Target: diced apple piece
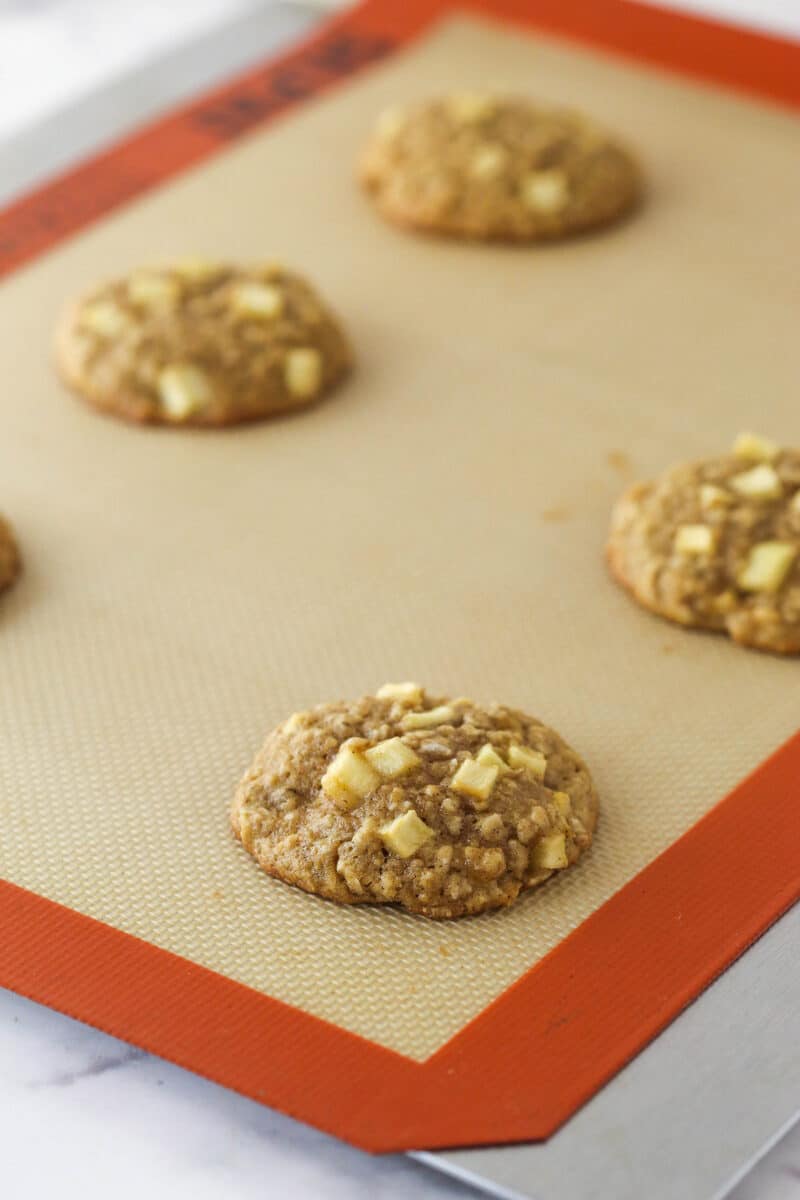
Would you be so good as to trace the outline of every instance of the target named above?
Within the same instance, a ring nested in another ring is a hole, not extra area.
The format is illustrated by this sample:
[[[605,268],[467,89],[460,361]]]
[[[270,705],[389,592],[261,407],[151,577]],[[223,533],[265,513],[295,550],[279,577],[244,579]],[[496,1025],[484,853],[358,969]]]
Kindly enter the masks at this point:
[[[532,848],[530,861],[531,866],[539,870],[565,869],[569,864],[566,849],[566,837],[563,832],[544,836],[538,839]]]
[[[84,307],[80,315],[79,322],[80,327],[104,338],[113,338],[118,336],[129,326],[129,320],[126,314],[117,304],[110,300],[100,300],[88,304]]]
[[[790,543],[778,541],[764,541],[753,546],[746,563],[738,577],[738,586],[746,591],[763,592],[775,592],[780,588],[793,563],[798,551],[797,547]]]
[[[508,153],[503,146],[498,144],[487,143],[477,149],[472,156],[469,167],[470,175],[476,179],[492,179],[497,177],[503,170],[508,160]]]
[[[309,398],[318,392],[322,379],[322,355],[313,347],[299,347],[288,351],[284,364],[284,380],[289,393],[298,398]]]
[[[410,857],[427,841],[434,836],[434,832],[417,814],[414,810],[410,810],[379,829],[380,836],[387,849],[404,859]]]
[[[399,683],[386,683],[379,688],[376,693],[376,698],[395,700],[405,703],[414,704],[421,703],[423,698],[423,688],[415,682],[401,682]]]
[[[738,457],[765,462],[773,460],[780,452],[779,446],[770,440],[750,432],[741,432],[734,442],[733,453]]]
[[[280,288],[270,284],[247,281],[235,285],[231,290],[230,301],[234,312],[243,317],[261,320],[270,320],[279,317],[284,309],[284,296]]]
[[[565,207],[569,199],[569,182],[565,173],[557,168],[531,172],[523,178],[521,194],[524,204],[533,211],[547,215],[557,213]]]
[[[192,364],[172,364],[162,369],[158,377],[158,389],[162,407],[169,416],[177,420],[182,420],[208,405],[213,400],[213,391],[208,376],[199,368]]]
[[[687,524],[678,527],[674,538],[674,548],[677,553],[685,555],[704,555],[712,552],[715,544],[715,532],[711,527],[700,524]]]
[[[409,712],[402,718],[401,725],[403,729],[410,730],[433,727],[451,721],[455,715],[454,709],[447,705],[441,705],[431,709],[418,712]]]
[[[546,772],[547,762],[545,755],[539,751],[529,749],[512,743],[508,753],[508,762],[512,768],[524,770],[538,779],[543,779]]]
[[[172,268],[176,273],[186,280],[199,282],[210,279],[220,273],[221,267],[218,262],[197,256],[188,256],[173,263]]]
[[[774,468],[766,463],[762,463],[730,479],[730,485],[737,493],[748,498],[759,499],[774,499],[782,496],[782,486],[780,478]]]
[[[415,752],[398,737],[394,737],[378,743],[364,753],[364,757],[373,769],[377,771],[382,777],[390,779],[400,777],[416,767],[421,761]]]
[[[483,765],[472,758],[467,758],[461,763],[450,784],[452,790],[468,795],[483,801],[487,800],[495,785],[499,772],[496,766]]]
[[[383,141],[391,141],[402,131],[407,119],[406,109],[396,105],[385,109],[379,114],[375,126],[375,131],[379,139]]]
[[[723,488],[713,484],[702,484],[699,490],[701,506],[704,508],[715,508],[727,506],[732,502],[732,498],[728,492]]]
[[[345,743],[340,749],[322,777],[321,786],[326,795],[346,811],[354,808],[371,792],[380,784],[380,777],[364,757],[350,746]]]
[[[446,101],[447,110],[451,118],[460,124],[469,124],[481,121],[492,115],[496,108],[496,102],[493,97],[485,93],[465,91],[451,94]]]
[[[553,802],[556,808],[562,817],[566,817],[570,816],[572,811],[571,800],[567,792],[556,791],[553,795]]]
[[[482,765],[487,766],[493,766],[497,768],[499,775],[508,771],[508,766],[492,745],[489,743],[485,743],[476,756],[476,761]]]
[[[130,277],[127,288],[128,298],[132,303],[145,309],[168,310],[176,304],[180,294],[180,288],[177,281],[165,274],[154,271],[138,271]]]

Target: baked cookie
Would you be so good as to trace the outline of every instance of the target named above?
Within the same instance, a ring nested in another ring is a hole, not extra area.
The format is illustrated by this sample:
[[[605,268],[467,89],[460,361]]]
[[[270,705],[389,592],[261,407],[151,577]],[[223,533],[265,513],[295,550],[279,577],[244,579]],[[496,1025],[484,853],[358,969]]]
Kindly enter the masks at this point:
[[[486,93],[459,93],[406,108],[390,109],[382,114],[360,160],[359,177],[383,216],[401,225],[467,238],[527,241],[556,238],[609,223],[631,209],[640,194],[640,172],[630,153],[589,119],[570,111],[543,107],[523,98],[493,96]]]
[[[193,258],[160,268],[140,270],[98,288],[67,309],[56,334],[56,363],[65,382],[97,408],[132,421],[185,426],[220,426],[264,418],[278,411],[304,406],[320,398],[350,370],[352,353],[340,325],[306,281],[281,267],[270,265],[245,269]]]
[[[724,632],[743,645],[785,654],[800,653],[800,451],[784,449],[754,434],[741,434],[729,455],[673,468],[655,482],[637,484],[624,494],[614,509],[607,554],[612,573],[645,607],[680,624]]]
[[[387,684],[375,694],[356,701],[325,704],[292,716],[270,734],[236,793],[231,816],[234,833],[266,872],[317,895],[347,903],[393,903],[425,916],[445,919],[510,905],[523,890],[574,864],[590,845],[597,816],[597,798],[588,771],[578,755],[552,730],[526,714],[497,705],[482,707],[469,700],[431,697],[416,683]]]
[[[0,593],[14,582],[21,568],[21,559],[13,533],[7,522],[0,515]]]

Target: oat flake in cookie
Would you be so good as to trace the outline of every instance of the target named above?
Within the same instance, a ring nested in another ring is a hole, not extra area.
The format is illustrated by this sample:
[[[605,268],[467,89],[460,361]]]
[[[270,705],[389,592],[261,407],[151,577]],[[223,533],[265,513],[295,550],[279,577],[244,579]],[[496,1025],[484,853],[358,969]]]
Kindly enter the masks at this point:
[[[0,593],[14,582],[21,568],[21,559],[15,538],[11,529],[7,522],[0,515]]]
[[[415,683],[387,684],[375,694],[356,701],[325,704],[291,716],[271,734],[238,788],[230,816],[235,833],[266,872],[317,895],[347,903],[393,903],[425,916],[445,919],[510,905],[522,891],[575,864],[591,843],[597,816],[597,798],[588,771],[578,755],[550,728],[514,709],[431,696]]]
[[[741,434],[728,455],[676,467],[654,482],[637,484],[622,496],[614,509],[607,554],[612,573],[646,608],[681,624],[728,633],[736,642],[763,650],[789,654],[800,652],[800,451],[785,449],[755,434]]]
[[[240,268],[193,258],[157,268],[145,268],[98,288],[69,307],[58,327],[56,338],[57,366],[66,383],[95,407],[133,421],[166,425],[215,427],[265,418],[276,412],[308,405],[323,396],[349,371],[353,358],[344,332],[308,282],[277,265]]]
[[[458,93],[420,104],[388,110],[381,115],[359,163],[360,180],[383,215],[398,224],[460,237],[528,242],[559,237],[606,224],[632,209],[642,189],[639,168],[630,153],[591,120],[571,111],[544,107],[523,98],[504,97],[483,93]]]

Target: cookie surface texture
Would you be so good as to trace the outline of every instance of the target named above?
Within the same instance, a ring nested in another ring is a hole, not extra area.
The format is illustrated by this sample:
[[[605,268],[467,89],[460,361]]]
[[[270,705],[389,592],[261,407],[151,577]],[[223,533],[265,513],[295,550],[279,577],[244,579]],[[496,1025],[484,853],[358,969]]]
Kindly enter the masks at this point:
[[[0,515],[0,593],[14,582],[21,568],[21,559],[14,535],[9,524]]]
[[[741,434],[730,454],[673,468],[655,482],[636,484],[621,497],[613,512],[607,555],[613,575],[648,609],[679,624],[726,633],[739,644],[787,655],[800,652],[800,451],[783,448],[755,434]]]
[[[514,709],[431,696],[416,684],[390,684],[356,701],[325,704],[291,716],[271,734],[238,788],[230,815],[235,834],[267,873],[317,895],[345,903],[390,903],[429,917],[449,918],[510,905],[521,892],[574,865],[591,844],[598,808],[596,793],[584,762],[552,729]]]
[[[384,217],[400,225],[453,236],[525,242],[557,238],[607,224],[632,209],[641,195],[641,174],[634,158],[618,141],[582,114],[541,106],[523,98],[501,97],[483,93],[457,93],[425,103],[387,110],[379,117],[359,164],[359,179]]]
[[[278,266],[243,268],[197,259],[139,271],[100,287],[66,309],[56,333],[56,364],[64,382],[96,408],[132,421],[165,425],[215,427],[255,420],[312,403],[329,391],[349,371],[353,356],[341,326],[306,280]]]

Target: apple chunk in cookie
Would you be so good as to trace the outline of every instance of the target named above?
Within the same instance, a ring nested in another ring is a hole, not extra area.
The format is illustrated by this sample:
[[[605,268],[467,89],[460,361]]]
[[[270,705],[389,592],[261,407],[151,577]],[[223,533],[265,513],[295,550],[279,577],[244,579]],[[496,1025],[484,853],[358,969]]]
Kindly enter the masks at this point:
[[[730,453],[672,468],[656,481],[637,484],[621,497],[613,512],[607,555],[613,575],[647,608],[683,625],[728,633],[737,643],[786,655],[800,652],[800,450],[781,447],[770,439],[749,432],[737,436]]]
[[[587,767],[558,734],[539,721],[511,708],[432,696],[416,683],[386,684],[373,696],[327,704],[293,714],[270,734],[236,792],[231,815],[234,832],[265,872],[317,895],[347,903],[392,903],[428,917],[456,917],[510,905],[524,890],[575,864],[590,845],[597,817],[597,798]]]

